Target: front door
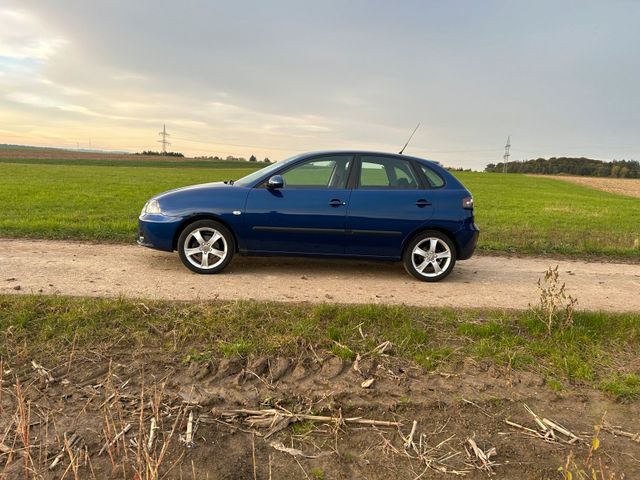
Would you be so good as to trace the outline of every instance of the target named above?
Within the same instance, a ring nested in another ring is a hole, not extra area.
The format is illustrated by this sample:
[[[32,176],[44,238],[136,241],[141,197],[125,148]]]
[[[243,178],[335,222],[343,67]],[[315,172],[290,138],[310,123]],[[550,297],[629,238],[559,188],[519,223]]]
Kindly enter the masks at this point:
[[[352,155],[324,155],[305,160],[280,173],[284,180],[284,187],[276,189],[269,189],[264,185],[258,185],[250,191],[246,202],[245,217],[249,239],[247,243],[248,251],[256,253],[279,253],[331,255],[344,255],[345,243],[346,215],[351,192],[347,187],[347,180],[353,159]]]

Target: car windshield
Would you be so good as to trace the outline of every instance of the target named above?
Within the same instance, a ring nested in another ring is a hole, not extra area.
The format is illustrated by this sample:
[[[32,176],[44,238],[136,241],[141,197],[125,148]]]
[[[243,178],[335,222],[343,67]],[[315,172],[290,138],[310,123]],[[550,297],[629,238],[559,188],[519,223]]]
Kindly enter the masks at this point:
[[[242,186],[246,186],[250,185],[257,180],[262,177],[267,175],[272,172],[280,168],[290,162],[298,158],[298,156],[294,156],[285,160],[274,163],[271,164],[235,181],[234,185]]]

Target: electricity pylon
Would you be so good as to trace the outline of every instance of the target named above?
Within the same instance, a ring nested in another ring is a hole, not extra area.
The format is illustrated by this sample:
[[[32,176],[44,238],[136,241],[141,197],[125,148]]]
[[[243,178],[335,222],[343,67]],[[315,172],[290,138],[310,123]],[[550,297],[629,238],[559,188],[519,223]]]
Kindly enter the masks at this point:
[[[163,155],[166,155],[167,151],[167,146],[169,146],[172,144],[167,141],[167,137],[171,135],[166,132],[166,124],[163,124],[163,130],[157,134],[163,138],[157,142],[162,144],[162,149]]]
[[[505,146],[505,152],[503,156],[503,173],[507,173],[507,165],[509,160],[510,154],[510,146],[511,148],[510,141],[510,136],[508,136],[507,142]]]

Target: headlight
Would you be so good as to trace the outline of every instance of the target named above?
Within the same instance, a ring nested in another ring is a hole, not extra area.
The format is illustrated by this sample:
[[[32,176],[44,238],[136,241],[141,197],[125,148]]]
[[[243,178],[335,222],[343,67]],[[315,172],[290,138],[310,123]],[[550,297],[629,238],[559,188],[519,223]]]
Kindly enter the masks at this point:
[[[149,200],[145,205],[141,213],[144,214],[162,214],[159,204],[157,200]]]

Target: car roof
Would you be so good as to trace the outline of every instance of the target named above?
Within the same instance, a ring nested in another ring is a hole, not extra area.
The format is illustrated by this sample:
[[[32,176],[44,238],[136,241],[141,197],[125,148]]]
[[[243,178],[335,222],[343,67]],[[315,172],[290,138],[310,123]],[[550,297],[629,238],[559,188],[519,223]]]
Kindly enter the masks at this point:
[[[298,158],[304,158],[317,155],[353,155],[357,154],[361,155],[384,156],[388,156],[400,158],[410,159],[418,161],[432,163],[430,164],[440,165],[440,163],[436,161],[408,155],[389,152],[375,151],[363,150],[348,149],[344,150],[324,150],[308,152],[298,156]]]

